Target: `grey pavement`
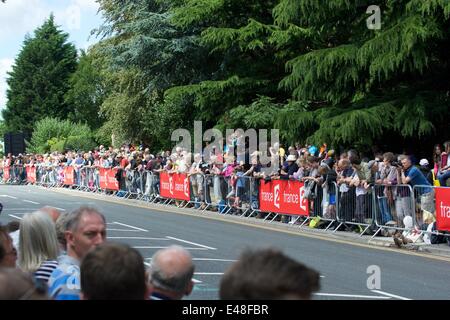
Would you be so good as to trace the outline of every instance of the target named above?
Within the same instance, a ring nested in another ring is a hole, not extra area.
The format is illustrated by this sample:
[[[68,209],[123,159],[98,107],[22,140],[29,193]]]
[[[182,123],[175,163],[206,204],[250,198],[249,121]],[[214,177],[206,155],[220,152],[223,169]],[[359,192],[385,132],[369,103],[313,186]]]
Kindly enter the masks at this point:
[[[334,233],[275,222],[271,223],[252,218],[243,218],[211,212],[202,213],[194,209],[184,209],[153,204],[135,200],[128,200],[64,189],[49,189],[33,186],[18,186],[0,185],[0,201],[4,206],[4,210],[0,217],[0,222],[5,223],[14,219],[20,219],[23,214],[37,209],[47,204],[69,211],[83,205],[91,205],[97,207],[105,214],[108,224],[108,237],[110,241],[124,242],[137,248],[148,262],[153,253],[160,248],[173,244],[182,245],[192,253],[196,265],[195,278],[196,285],[192,294],[188,299],[218,299],[218,291],[221,276],[244,248],[276,247],[293,258],[319,271],[321,275],[321,290],[315,295],[315,299],[359,299],[378,300],[401,299],[450,299],[450,250],[444,246],[434,246],[415,245],[399,249],[393,246],[392,239],[377,237],[373,240],[366,236],[360,237],[356,234],[341,232]],[[380,286],[376,288],[369,287],[373,266],[380,271]]]

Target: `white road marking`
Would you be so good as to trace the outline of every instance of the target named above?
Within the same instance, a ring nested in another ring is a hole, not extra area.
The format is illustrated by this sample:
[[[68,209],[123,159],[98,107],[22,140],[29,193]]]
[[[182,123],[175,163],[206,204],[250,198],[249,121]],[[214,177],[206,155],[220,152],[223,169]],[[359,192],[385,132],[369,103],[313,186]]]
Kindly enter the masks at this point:
[[[167,236],[165,237],[167,238],[178,241],[194,245],[207,249],[212,250],[218,250],[215,248],[209,247],[207,246],[192,242],[176,238]]]
[[[135,230],[123,229],[110,229],[108,228],[105,230],[110,231],[117,231],[122,232],[120,231],[127,232],[140,232],[139,230]]]
[[[113,222],[116,224],[124,226],[137,230],[147,232],[149,231],[141,228],[140,228],[125,224],[117,222]]]
[[[164,246],[133,246],[133,248],[140,249],[163,249],[168,248],[170,247]],[[201,248],[195,247],[195,248],[183,247],[183,249],[190,250],[209,250],[205,248]]]
[[[217,273],[201,272],[196,272],[193,274],[198,275],[222,275],[225,273]]]
[[[5,197],[13,199],[19,199],[17,197],[6,195],[0,195],[0,197]]]
[[[197,261],[214,261],[231,262],[236,262],[237,260],[222,259],[208,258],[192,258],[192,260]]]
[[[15,218],[19,220],[22,220],[22,218],[16,216],[11,214],[8,214],[9,216]]]
[[[65,211],[67,210],[63,208],[53,207],[54,208],[61,211]]]
[[[390,299],[389,297],[381,296],[376,296],[358,295],[345,294],[327,293],[315,293],[312,295],[321,296],[326,296],[345,297],[354,298],[373,299]]]
[[[30,203],[34,204],[39,205],[40,203],[34,201],[28,200],[21,200],[24,202]]]
[[[109,239],[131,239],[148,240],[155,240],[168,241],[171,239],[161,238],[157,238],[141,237],[106,237]]]
[[[388,296],[389,297],[396,298],[402,300],[413,300],[405,297],[404,297],[396,295],[382,291],[378,290],[371,290],[372,292],[377,293]]]

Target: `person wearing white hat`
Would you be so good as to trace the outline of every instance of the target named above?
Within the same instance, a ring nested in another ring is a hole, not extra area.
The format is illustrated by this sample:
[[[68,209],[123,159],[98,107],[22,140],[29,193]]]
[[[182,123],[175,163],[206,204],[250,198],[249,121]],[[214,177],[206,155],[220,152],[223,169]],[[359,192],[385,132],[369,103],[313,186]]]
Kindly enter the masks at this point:
[[[433,181],[432,172],[430,168],[429,169],[429,164],[428,160],[424,158],[425,159],[421,159],[419,163],[419,169],[425,177],[430,184],[433,185]]]
[[[296,156],[291,154],[291,155],[288,156],[286,162],[283,166],[280,172],[280,178],[283,179],[287,180],[291,178],[293,178],[294,173],[298,171],[298,166],[296,162],[297,159]]]

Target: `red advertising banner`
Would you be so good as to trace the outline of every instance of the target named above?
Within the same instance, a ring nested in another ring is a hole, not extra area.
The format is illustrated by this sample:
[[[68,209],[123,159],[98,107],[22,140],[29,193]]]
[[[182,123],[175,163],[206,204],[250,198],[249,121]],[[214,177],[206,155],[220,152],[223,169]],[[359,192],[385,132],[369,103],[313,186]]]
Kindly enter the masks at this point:
[[[440,231],[450,231],[450,188],[435,188],[436,206],[436,229]]]
[[[162,172],[160,174],[160,195],[165,198],[171,198],[179,200],[183,200],[190,201],[190,189],[189,180],[186,174],[181,174],[175,173],[171,174]]]
[[[114,190],[118,191],[119,189],[119,183],[116,178],[116,174],[118,169],[114,169],[100,168],[99,171],[99,179],[100,187],[101,189]]]
[[[272,212],[285,214],[309,216],[309,210],[308,201],[304,196],[304,183],[299,181],[281,180],[274,180],[267,182],[263,180],[260,180],[259,198],[260,206],[260,210],[264,212]]]
[[[3,169],[3,180],[6,181],[10,179],[10,168],[9,166],[5,166]]]
[[[64,185],[73,185],[74,183],[74,168],[70,166],[64,168]]]
[[[36,183],[36,167],[32,166],[33,167],[26,167],[27,181],[31,183]]]

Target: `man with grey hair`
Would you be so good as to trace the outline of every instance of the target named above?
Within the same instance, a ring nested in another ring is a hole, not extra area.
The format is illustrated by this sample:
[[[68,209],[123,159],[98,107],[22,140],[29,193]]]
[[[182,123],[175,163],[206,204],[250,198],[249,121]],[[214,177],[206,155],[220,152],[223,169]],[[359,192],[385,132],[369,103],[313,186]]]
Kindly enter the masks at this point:
[[[149,281],[152,293],[150,298],[153,300],[180,300],[191,293],[194,285],[192,279],[194,272],[194,268],[191,255],[187,250],[179,246],[171,246],[167,248],[159,250],[153,255],[151,265],[149,272]]]
[[[66,246],[67,254],[59,257],[58,262],[59,266],[53,271],[48,282],[49,288],[49,295],[56,300],[80,300],[80,262],[89,251],[104,242],[106,238],[106,224],[105,217],[96,209],[91,207],[83,206],[68,214],[64,219],[64,223]]]

